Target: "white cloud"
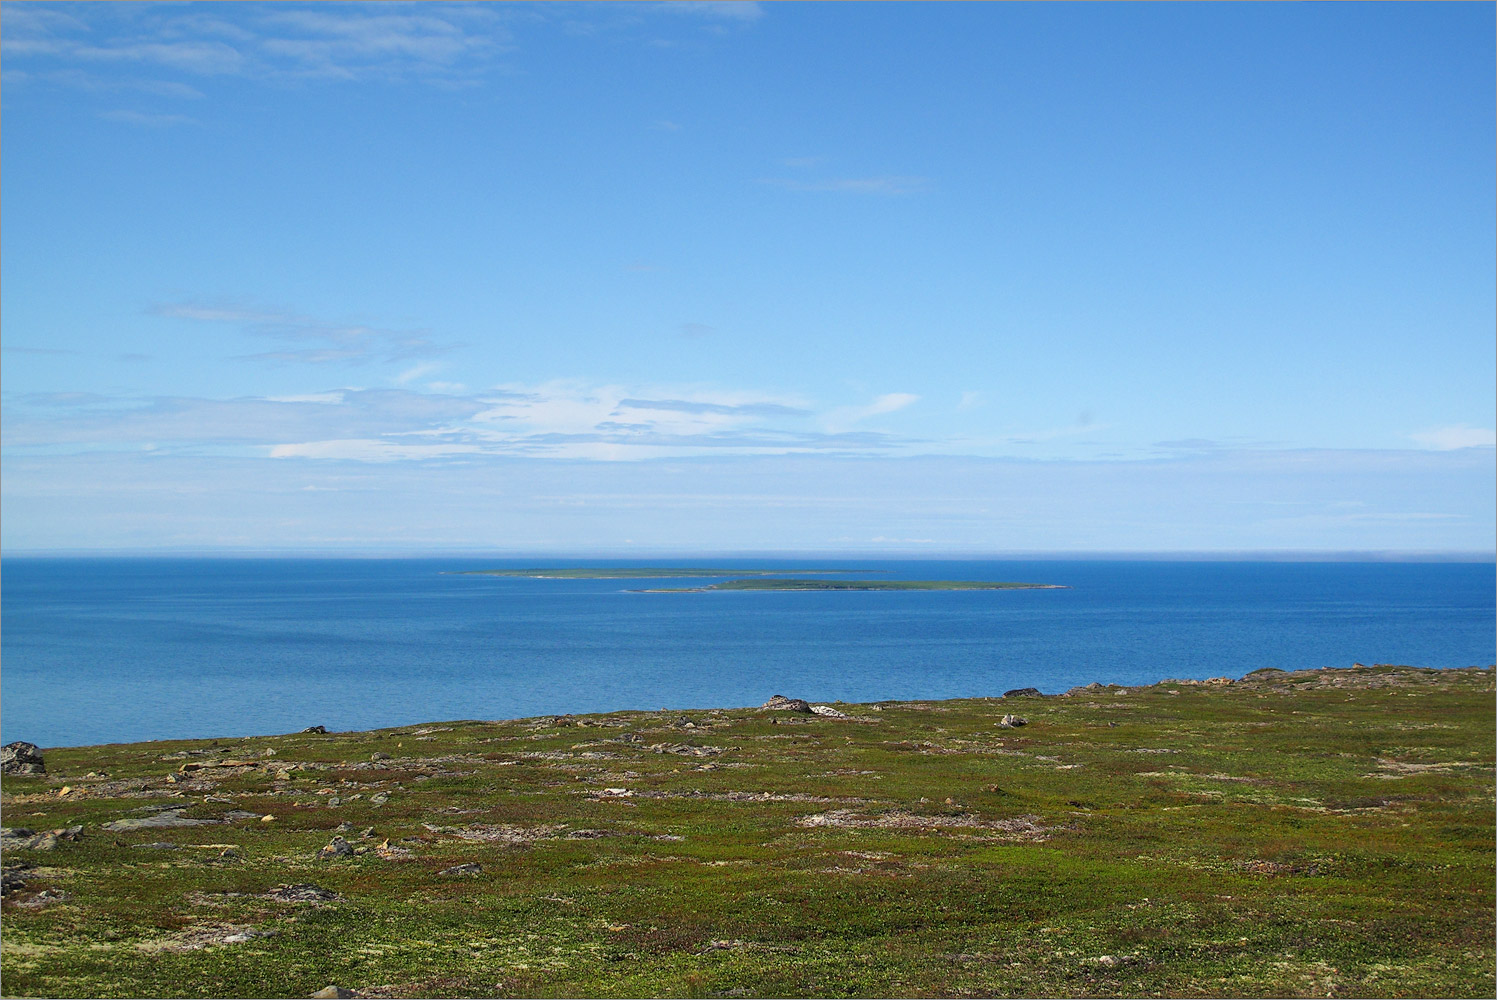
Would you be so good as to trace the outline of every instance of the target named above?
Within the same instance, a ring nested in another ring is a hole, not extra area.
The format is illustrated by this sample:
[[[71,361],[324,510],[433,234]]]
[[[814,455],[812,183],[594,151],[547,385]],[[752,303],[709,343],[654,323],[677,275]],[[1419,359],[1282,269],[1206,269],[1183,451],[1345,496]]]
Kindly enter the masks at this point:
[[[268,453],[271,458],[300,458],[370,462],[385,462],[401,460],[443,458],[481,452],[480,446],[461,444],[406,444],[377,439],[342,439],[275,445],[269,448]]]
[[[425,331],[391,329],[351,323],[336,323],[282,310],[269,310],[235,304],[224,305],[189,301],[154,305],[148,311],[153,315],[207,324],[218,324],[234,327],[244,334],[295,343],[311,343],[313,347],[257,352],[240,356],[245,360],[284,364],[356,364],[376,361],[399,362],[445,352],[449,347],[433,342]],[[418,364],[413,370],[418,374],[396,381],[402,383],[434,369]]]
[[[440,370],[443,366],[440,362],[425,361],[417,364],[395,376],[393,380],[396,384],[404,385]]]
[[[905,195],[928,190],[930,183],[929,179],[921,176],[884,176],[829,178],[817,180],[805,180],[793,178],[759,178],[758,183],[793,191],[810,192],[826,192],[867,195]]]
[[[1408,438],[1425,447],[1442,451],[1459,449],[1497,446],[1497,430],[1474,428],[1461,424],[1409,434]]]
[[[908,407],[920,399],[918,395],[907,393],[889,393],[878,396],[868,405],[856,407],[844,407],[834,410],[826,416],[825,425],[832,433],[845,430],[869,418],[897,411]]]
[[[149,113],[126,109],[119,109],[99,113],[101,118],[115,122],[152,128],[164,128],[173,126],[198,124],[197,120],[189,116],[177,114]]]

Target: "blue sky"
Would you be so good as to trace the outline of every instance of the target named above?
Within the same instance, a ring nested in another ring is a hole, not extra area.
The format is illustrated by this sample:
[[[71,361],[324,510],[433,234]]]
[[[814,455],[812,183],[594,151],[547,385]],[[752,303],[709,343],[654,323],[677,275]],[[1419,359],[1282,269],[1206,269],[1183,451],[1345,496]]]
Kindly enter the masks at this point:
[[[1494,10],[1491,5],[205,4],[4,4],[3,20],[3,419],[0,542],[7,551],[133,549],[930,552],[1238,550],[1494,551],[1494,538]]]

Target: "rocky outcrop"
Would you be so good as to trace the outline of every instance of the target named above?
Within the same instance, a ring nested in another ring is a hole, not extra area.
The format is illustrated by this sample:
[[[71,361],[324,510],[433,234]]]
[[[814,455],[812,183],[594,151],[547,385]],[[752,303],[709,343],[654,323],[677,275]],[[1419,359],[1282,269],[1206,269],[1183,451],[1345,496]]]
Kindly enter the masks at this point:
[[[53,850],[61,841],[77,841],[81,836],[84,828],[80,825],[39,832],[24,828],[0,828],[0,845],[6,850]]]
[[[22,741],[15,741],[0,748],[0,773],[14,775],[30,775],[46,773],[43,757],[36,745]]]
[[[805,714],[812,714],[813,710],[807,701],[797,698],[788,698],[782,695],[777,694],[771,697],[761,708],[767,710],[773,710],[790,711]]]
[[[188,827],[214,824],[217,820],[192,818],[183,816],[180,810],[173,809],[160,811],[144,818],[127,818],[103,824],[102,828],[114,832],[122,832],[145,829]]]
[[[1025,697],[1044,697],[1043,693],[1039,690],[1033,687],[1026,687],[1024,688],[1011,689],[1003,693],[1002,698]]]
[[[1028,724],[1028,719],[1012,714],[1005,714],[997,725],[1003,728],[1015,728],[1024,726]]]
[[[343,836],[334,836],[327,846],[320,849],[316,856],[317,860],[330,860],[335,858],[352,856],[355,852],[353,847]]]

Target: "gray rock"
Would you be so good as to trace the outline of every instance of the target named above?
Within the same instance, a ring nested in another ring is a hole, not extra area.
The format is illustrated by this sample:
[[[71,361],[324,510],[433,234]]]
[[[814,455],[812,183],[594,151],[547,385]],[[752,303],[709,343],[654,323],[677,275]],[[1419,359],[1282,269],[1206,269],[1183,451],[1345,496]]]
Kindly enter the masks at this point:
[[[179,849],[180,845],[166,842],[153,842],[149,843],[133,845],[136,848],[168,850],[174,850]]]
[[[300,731],[303,734],[326,734],[327,730],[325,726],[321,725],[315,725]]]
[[[359,995],[353,991],[334,985],[330,985],[310,995],[313,1000],[337,1000],[337,998],[354,998]]]
[[[378,806],[386,803],[389,798],[389,794],[382,791],[371,796],[370,800],[371,804]]]
[[[328,902],[342,899],[338,893],[310,883],[298,883],[279,886],[265,895],[270,898],[286,902]]]
[[[383,761],[391,759],[391,755],[383,752],[376,752],[370,755],[370,761]]]
[[[341,836],[334,836],[328,845],[320,849],[316,856],[318,860],[328,860],[340,857],[353,856],[354,848]]]
[[[7,831],[3,839],[4,847],[8,850],[53,850],[61,841],[77,841],[81,836],[83,827],[79,825],[73,827],[37,832],[25,829],[16,829]]]
[[[0,748],[0,773],[18,775],[46,774],[43,757],[36,745],[22,741],[15,741]]]
[[[810,711],[816,715],[829,718],[848,718],[846,714],[830,706],[824,705],[814,705],[810,707]]]
[[[1019,697],[1044,697],[1043,693],[1038,689],[1031,687],[1012,689],[1004,692],[1002,698]]]
[[[465,863],[442,870],[437,874],[447,876],[473,875],[482,873],[482,866],[477,863]]]
[[[0,869],[0,896],[5,896],[24,888],[27,876],[22,865]]]
[[[1017,728],[1028,724],[1028,719],[1011,714],[1005,714],[998,724],[1002,728]]]
[[[102,828],[114,832],[124,832],[145,829],[188,827],[215,824],[216,820],[183,817],[178,809],[168,809],[143,818],[127,818],[103,824]]]
[[[776,694],[769,699],[762,707],[762,709],[791,711],[806,714],[812,714],[812,708],[807,701],[797,698],[788,698],[782,695]]]

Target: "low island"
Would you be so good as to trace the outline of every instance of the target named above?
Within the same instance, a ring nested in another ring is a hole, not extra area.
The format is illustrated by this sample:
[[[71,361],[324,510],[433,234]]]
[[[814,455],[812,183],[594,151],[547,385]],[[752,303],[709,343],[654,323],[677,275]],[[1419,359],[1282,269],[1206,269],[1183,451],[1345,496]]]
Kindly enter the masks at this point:
[[[851,581],[765,577],[759,578],[735,579],[699,587],[685,588],[661,588],[633,591],[639,593],[697,593],[711,591],[958,591],[1044,589],[1066,589],[1063,585],[1016,582],[891,580],[855,580]]]
[[[873,570],[835,569],[725,569],[682,567],[637,567],[613,568],[568,567],[564,568],[497,569],[456,571],[451,575],[466,575],[568,580],[696,578],[795,575],[818,575],[868,573]]]
[[[1494,995],[1494,671],[1371,666],[1123,686],[1095,683],[1056,695],[1025,688],[965,700],[817,704],[792,686],[761,707],[616,712],[503,721],[454,721],[377,730],[55,748],[10,743],[3,767],[4,929],[0,957],[5,996],[342,997],[1489,996]]]

